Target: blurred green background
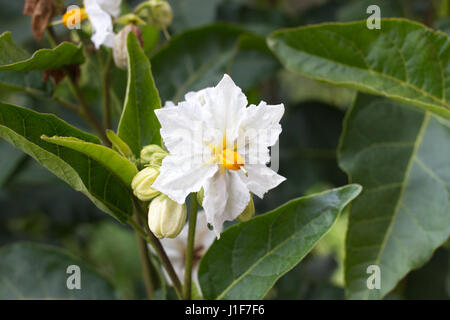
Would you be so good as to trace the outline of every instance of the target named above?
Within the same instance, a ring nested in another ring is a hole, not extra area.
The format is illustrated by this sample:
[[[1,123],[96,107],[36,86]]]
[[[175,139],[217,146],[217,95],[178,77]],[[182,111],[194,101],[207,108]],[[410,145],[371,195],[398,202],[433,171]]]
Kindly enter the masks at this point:
[[[118,289],[118,297],[126,299],[145,299],[135,235],[132,231],[101,212],[83,195],[74,191],[30,158],[4,141],[0,141],[0,247],[20,241],[48,244],[64,248],[90,265]],[[282,70],[277,61],[273,60],[266,64],[268,74],[245,90],[251,102],[263,100],[269,103],[285,103],[286,113],[282,121],[283,131],[280,138],[280,174],[287,177],[287,181],[267,194],[264,200],[255,199],[257,213],[263,213],[293,198],[347,183],[346,175],[337,167],[336,149],[341,131],[342,119],[354,96],[354,92],[315,82]],[[448,14],[448,1],[402,0],[209,0],[170,0],[174,13],[174,21],[168,30],[173,34],[216,22],[224,22],[237,25],[263,36],[279,28],[331,21],[351,21],[367,18],[366,7],[372,4],[380,5],[382,17],[406,17],[445,31],[450,29]],[[269,292],[267,299],[344,299],[342,268],[346,227],[345,213],[332,230],[300,264],[279,281],[275,288]],[[450,254],[448,248],[440,248],[425,266],[409,274],[386,299],[450,299]],[[11,31],[14,41],[32,52],[37,49],[49,46],[45,39],[38,44],[31,35],[31,17],[22,15],[24,1],[0,0],[0,33]],[[51,112],[82,129],[90,131],[80,118],[51,101],[24,91],[10,92],[0,86],[0,100],[34,109],[40,112]],[[91,60],[89,67],[85,67],[80,81],[90,103],[100,110],[100,88],[95,79],[96,62]],[[42,82],[42,74],[36,72],[27,76],[25,80],[30,87],[45,92],[52,91],[52,84]],[[126,77],[123,73],[115,85],[117,92],[113,117],[118,118],[124,93]],[[245,60],[238,65],[243,75],[255,65]],[[134,7],[139,1],[124,1],[124,8]],[[55,28],[61,38],[68,37],[62,28]],[[77,1],[65,1],[71,5]]]

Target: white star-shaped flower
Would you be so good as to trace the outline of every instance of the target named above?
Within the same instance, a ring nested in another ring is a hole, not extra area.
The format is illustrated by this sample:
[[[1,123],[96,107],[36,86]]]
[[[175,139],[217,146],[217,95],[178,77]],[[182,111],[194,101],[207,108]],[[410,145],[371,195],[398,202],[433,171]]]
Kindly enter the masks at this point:
[[[208,221],[213,227],[218,238],[222,230],[224,221],[234,220],[246,207],[250,199],[250,192],[262,198],[265,193],[286,180],[265,165],[270,161],[269,148],[275,144],[281,131],[280,120],[284,112],[283,104],[271,105],[261,102],[258,106],[254,105],[247,106],[247,98],[227,74],[215,87],[188,93],[184,100],[177,105],[155,111],[161,125],[161,135],[170,154],[163,160],[159,175],[152,187],[167,195],[173,200],[182,204],[189,193],[204,189],[203,207]]]
[[[86,12],[89,18],[91,24],[93,28],[93,35],[91,39],[97,49],[102,45],[113,48],[114,43],[114,39],[115,35],[113,29],[113,24],[112,17],[116,18],[120,15],[120,10],[121,0],[85,0],[84,3]]]

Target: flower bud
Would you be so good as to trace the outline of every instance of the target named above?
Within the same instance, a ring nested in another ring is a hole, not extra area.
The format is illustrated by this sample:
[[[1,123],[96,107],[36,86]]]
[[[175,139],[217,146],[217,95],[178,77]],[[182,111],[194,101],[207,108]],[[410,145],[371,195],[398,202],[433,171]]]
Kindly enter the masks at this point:
[[[237,218],[238,221],[243,222],[250,220],[254,215],[255,214],[255,210],[253,198],[251,194],[250,195],[250,200],[247,206],[244,210]]]
[[[151,9],[151,23],[156,27],[163,29],[170,25],[172,21],[173,17],[173,15],[172,10],[170,5],[167,1],[159,0],[150,0],[149,5]]]
[[[141,37],[141,33],[140,28],[133,24],[128,24],[118,33],[114,36],[113,51],[113,55],[114,61],[117,67],[121,69],[127,69],[128,64],[127,47],[127,38],[129,33],[132,32],[136,35],[139,41]]]
[[[141,151],[140,155],[141,163],[146,164],[148,164],[156,166],[161,166],[162,161],[168,154],[167,152],[163,150],[160,146],[153,144],[151,145],[145,146]]]
[[[148,224],[151,231],[159,238],[175,238],[182,230],[186,221],[187,211],[185,203],[182,205],[170,199],[167,195],[161,194],[152,201],[149,206],[148,219]]]
[[[159,175],[159,171],[152,167],[147,167],[139,172],[133,179],[131,185],[134,195],[139,199],[143,201],[148,201],[160,194],[161,193],[157,190],[151,187],[154,182]]]

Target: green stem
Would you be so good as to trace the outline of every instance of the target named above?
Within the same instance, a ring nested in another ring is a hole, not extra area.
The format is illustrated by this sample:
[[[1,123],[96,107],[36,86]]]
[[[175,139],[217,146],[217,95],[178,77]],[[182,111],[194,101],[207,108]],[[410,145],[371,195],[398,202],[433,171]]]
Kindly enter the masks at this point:
[[[75,96],[81,107],[80,113],[91,126],[99,135],[102,140],[107,146],[112,146],[108,138],[107,138],[105,130],[101,123],[98,121],[95,115],[89,106],[82,92],[75,79],[74,80],[68,72],[67,75],[69,80],[69,84]]]
[[[111,129],[111,108],[110,85],[110,81],[112,61],[112,54],[111,50],[107,50],[107,55],[105,63],[103,66],[102,75],[102,84],[103,106],[103,125],[105,129]]]
[[[73,112],[77,114],[79,114],[79,109],[78,105],[71,103],[71,102],[61,98],[54,96],[53,99],[64,107]]]
[[[75,96],[81,107],[78,111],[80,115],[84,118],[99,135],[100,137],[107,146],[111,146],[111,145],[106,135],[105,129],[102,126],[89,106],[81,90],[76,81],[67,68],[64,68],[71,88]],[[51,27],[46,28],[46,34],[50,43],[53,48],[58,44],[54,35]]]
[[[167,41],[170,41],[171,37],[166,27],[163,27],[162,30],[165,37]]]
[[[145,232],[133,219],[129,219],[128,222],[136,231],[139,235],[149,243],[155,251],[158,257],[166,270],[168,275],[172,282],[177,295],[180,300],[182,297],[182,286],[180,281],[174,269],[172,264],[159,240],[148,228],[145,222],[144,223]],[[137,210],[141,210],[138,207]]]
[[[152,263],[151,263],[147,245],[147,242],[136,232],[137,239],[140,259],[142,268],[142,272],[147,296],[149,300],[152,300],[154,295],[154,289]],[[136,223],[140,224],[140,219],[136,214],[134,218]]]
[[[185,300],[191,300],[192,275],[192,270],[194,254],[195,242],[195,231],[196,227],[197,215],[198,206],[196,196],[195,194],[191,194],[190,199],[190,206],[189,225],[187,245],[186,254],[185,268],[184,289],[183,296]]]

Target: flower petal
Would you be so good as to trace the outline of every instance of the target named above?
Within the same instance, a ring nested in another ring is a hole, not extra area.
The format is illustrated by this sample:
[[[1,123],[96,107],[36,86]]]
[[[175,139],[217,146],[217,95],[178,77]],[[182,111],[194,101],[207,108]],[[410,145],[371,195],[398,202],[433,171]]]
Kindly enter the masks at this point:
[[[102,9],[103,10],[105,11],[110,15],[116,18],[120,15],[120,11],[121,1],[123,0],[95,0]]]
[[[227,134],[227,148],[233,147],[234,140],[237,138],[238,130],[248,102],[246,97],[242,92],[242,91],[226,73],[217,86],[204,92],[205,106],[204,106],[210,113],[212,122],[210,126],[223,134]]]
[[[185,94],[185,100],[188,102],[199,104],[200,106],[204,106],[206,104],[206,100],[205,97],[208,91],[212,90],[214,88],[210,87],[197,91],[191,91]]]
[[[202,107],[196,104],[186,102],[182,102],[177,107],[173,107],[170,103],[168,107],[155,110],[157,117],[161,124],[161,135],[166,147],[172,155],[184,155],[187,153],[204,153],[207,155],[211,155],[211,150],[204,142],[205,139],[204,134],[209,131],[206,124],[208,115],[202,109]],[[205,161],[209,161],[209,158],[204,160]]]
[[[201,160],[204,154],[193,154],[187,153],[184,156],[180,155],[170,155],[164,158],[160,170],[160,174],[151,187],[154,188],[165,194],[178,203],[183,204],[187,195],[192,192],[198,192],[208,179],[213,176],[218,169],[218,165],[204,165]]]
[[[85,8],[94,31],[91,39],[97,49],[102,45],[112,48],[114,44],[114,40],[115,36],[113,30],[113,26],[112,19],[109,13],[103,10],[98,3],[97,0],[85,0]]]
[[[277,186],[281,183],[286,180],[286,178],[278,174],[271,169],[263,165],[254,164],[256,165],[245,165],[244,167],[248,174],[248,177],[242,172],[238,173],[248,189],[262,199],[265,193],[271,189]]]
[[[226,221],[232,221],[243,212],[250,200],[250,195],[248,189],[237,173],[228,170],[223,172],[218,170],[213,177],[208,180],[204,186],[204,196],[203,207],[205,211],[207,221],[212,225],[216,234],[217,238],[219,238],[223,228],[223,223]]]

